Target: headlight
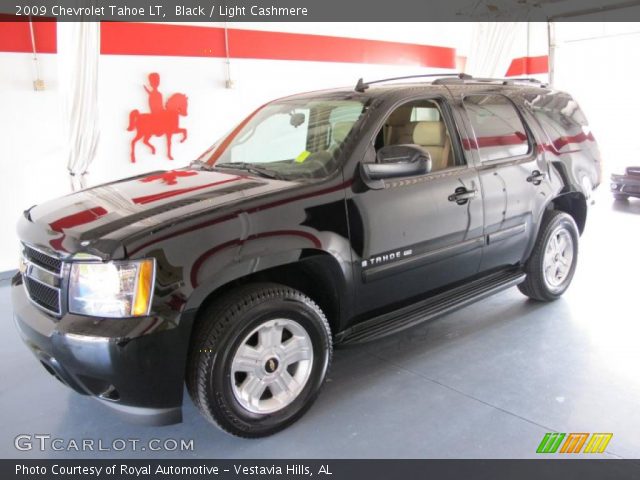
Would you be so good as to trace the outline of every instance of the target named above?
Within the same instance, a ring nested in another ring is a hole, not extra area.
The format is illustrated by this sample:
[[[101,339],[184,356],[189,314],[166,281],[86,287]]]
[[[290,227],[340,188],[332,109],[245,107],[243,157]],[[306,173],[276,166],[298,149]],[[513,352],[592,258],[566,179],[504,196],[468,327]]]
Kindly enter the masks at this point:
[[[151,304],[155,271],[155,262],[152,258],[140,261],[126,262],[92,263],[72,263],[71,270],[69,292],[69,312],[85,315],[116,318],[121,317],[131,317],[148,315]]]

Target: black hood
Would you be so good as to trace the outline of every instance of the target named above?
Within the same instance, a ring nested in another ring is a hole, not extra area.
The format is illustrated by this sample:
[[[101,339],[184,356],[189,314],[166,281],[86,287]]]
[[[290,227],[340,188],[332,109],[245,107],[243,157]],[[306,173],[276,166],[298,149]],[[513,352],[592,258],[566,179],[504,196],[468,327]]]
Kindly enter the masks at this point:
[[[287,182],[245,175],[241,172],[227,172],[186,169],[169,171],[160,171],[101,185],[58,198],[36,206],[27,211],[18,226],[20,240],[64,256],[82,251],[104,257],[113,256],[122,239],[145,230],[152,230],[162,225],[205,210],[210,211],[220,207],[295,186],[295,182]]]

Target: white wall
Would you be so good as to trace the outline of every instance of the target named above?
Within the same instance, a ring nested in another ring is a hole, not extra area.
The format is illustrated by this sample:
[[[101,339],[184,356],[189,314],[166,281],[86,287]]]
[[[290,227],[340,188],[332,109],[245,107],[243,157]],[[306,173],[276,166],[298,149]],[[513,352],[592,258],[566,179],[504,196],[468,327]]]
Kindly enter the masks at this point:
[[[31,56],[22,54],[0,53],[0,220],[2,227],[0,238],[0,272],[15,269],[19,252],[15,232],[15,225],[19,215],[27,207],[68,192],[69,184],[65,168],[66,162],[62,155],[60,132],[60,121],[56,79],[56,59],[54,55],[43,55],[41,61],[41,71],[48,84],[48,91],[34,92],[32,87],[33,75]]]
[[[640,23],[605,23],[601,22],[583,23],[556,24],[557,44],[555,67],[555,86],[571,93],[580,104],[586,115],[602,153],[605,173],[622,172],[625,166],[640,165],[640,145],[637,141],[637,113],[640,108],[640,96],[636,93],[640,69],[635,53],[640,50]],[[608,188],[608,180],[604,178],[604,188]]]

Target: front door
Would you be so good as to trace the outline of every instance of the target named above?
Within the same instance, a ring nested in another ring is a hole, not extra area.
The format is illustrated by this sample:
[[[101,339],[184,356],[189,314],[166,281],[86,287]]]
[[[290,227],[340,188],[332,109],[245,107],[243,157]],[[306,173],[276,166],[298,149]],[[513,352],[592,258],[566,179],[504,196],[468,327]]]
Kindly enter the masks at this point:
[[[365,157],[364,162],[376,162],[375,148],[397,144],[417,144],[429,151],[433,165],[429,173],[415,177],[385,180],[385,189],[365,189],[354,193],[348,201],[350,230],[358,264],[355,269],[358,294],[359,313],[375,310],[392,302],[409,299],[473,275],[478,272],[483,242],[483,213],[479,179],[475,167],[466,164],[459,149],[447,108],[442,99],[424,99],[406,103],[392,110]]]

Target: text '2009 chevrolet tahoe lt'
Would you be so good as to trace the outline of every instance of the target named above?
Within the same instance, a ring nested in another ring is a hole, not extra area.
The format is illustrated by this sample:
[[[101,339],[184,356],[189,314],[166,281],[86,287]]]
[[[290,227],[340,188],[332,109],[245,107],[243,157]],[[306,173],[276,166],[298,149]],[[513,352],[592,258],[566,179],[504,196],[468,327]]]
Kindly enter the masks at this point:
[[[184,383],[203,416],[230,433],[246,437],[261,437],[281,430],[301,417],[317,396],[329,368],[333,345],[368,341],[437,317],[514,285],[533,300],[552,301],[564,293],[576,269],[579,237],[585,226],[588,194],[601,182],[600,152],[577,103],[567,94],[530,80],[477,79],[460,74],[405,82],[359,82],[355,87],[290,96],[261,106],[187,168],[154,172],[84,190],[28,209],[17,225],[23,249],[20,270],[11,283],[16,324],[24,340],[48,372],[77,392],[93,396],[128,417],[156,424],[180,422]]]

